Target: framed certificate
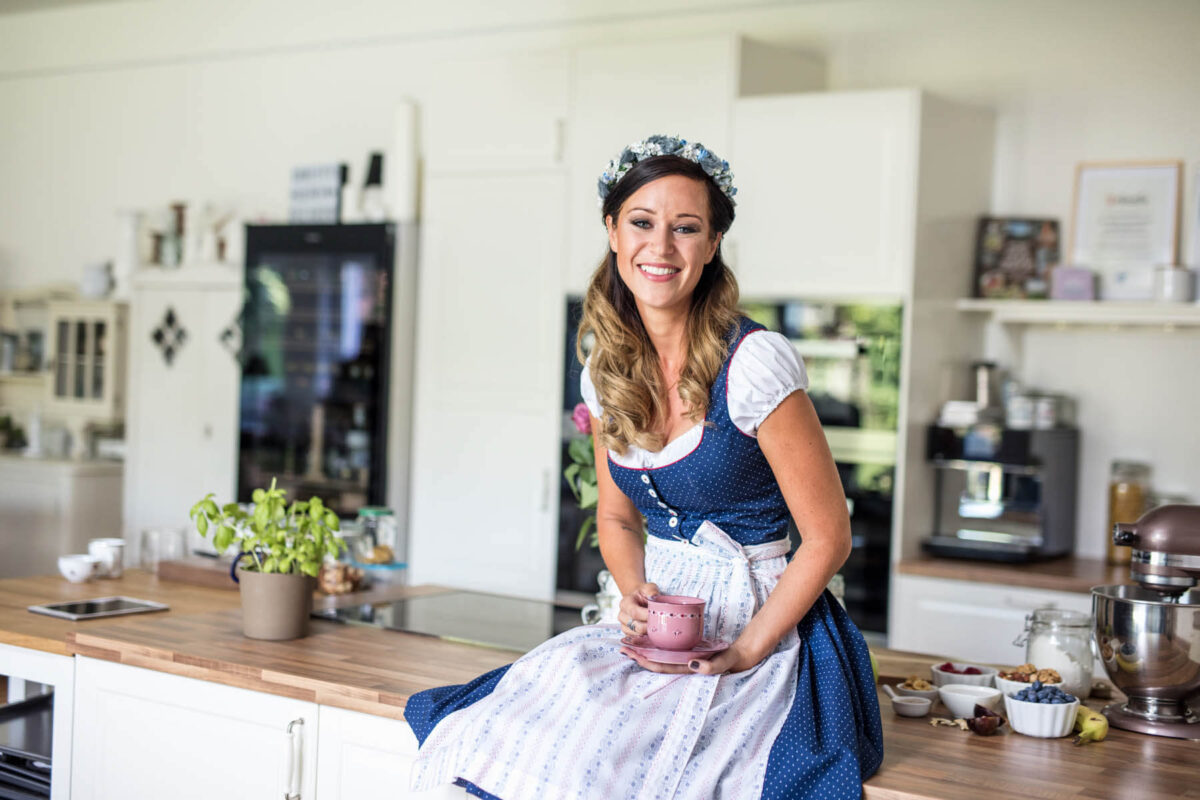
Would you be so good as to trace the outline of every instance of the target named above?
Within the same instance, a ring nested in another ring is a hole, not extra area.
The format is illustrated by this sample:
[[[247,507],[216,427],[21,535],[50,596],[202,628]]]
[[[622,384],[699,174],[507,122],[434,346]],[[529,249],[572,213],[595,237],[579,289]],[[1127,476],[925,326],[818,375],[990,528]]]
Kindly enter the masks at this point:
[[[1072,239],[1072,264],[1091,268],[1101,273],[1133,268],[1147,268],[1178,263],[1178,248],[1183,166],[1181,161],[1152,161],[1146,162],[1084,163],[1077,166]]]

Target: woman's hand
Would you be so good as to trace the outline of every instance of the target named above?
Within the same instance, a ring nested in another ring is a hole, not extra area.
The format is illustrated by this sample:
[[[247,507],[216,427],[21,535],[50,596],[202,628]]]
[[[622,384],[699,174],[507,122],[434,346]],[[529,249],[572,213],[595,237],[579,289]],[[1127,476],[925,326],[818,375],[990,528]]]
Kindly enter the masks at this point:
[[[647,630],[648,612],[647,603],[650,598],[660,593],[656,584],[650,583],[641,583],[635,587],[631,593],[623,595],[619,606],[618,621],[621,626],[622,633],[629,635],[644,635]]]
[[[766,658],[769,653],[759,651],[740,639],[732,644],[725,650],[709,658],[695,658],[688,664],[664,664],[649,660],[626,647],[621,648],[621,652],[635,661],[644,668],[651,671],[667,674],[699,674],[712,675],[741,672],[753,668]]]

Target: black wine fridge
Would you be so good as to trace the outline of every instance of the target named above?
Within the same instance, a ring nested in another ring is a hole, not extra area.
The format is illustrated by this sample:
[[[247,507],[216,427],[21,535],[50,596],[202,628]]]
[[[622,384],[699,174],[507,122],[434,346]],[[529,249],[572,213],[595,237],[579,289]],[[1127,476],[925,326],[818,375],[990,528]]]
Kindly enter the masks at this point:
[[[352,225],[249,225],[246,238],[245,301],[242,325],[238,501],[249,502],[254,489],[276,481],[293,498],[306,499],[315,494],[340,516],[353,516],[361,506],[385,503],[393,260],[396,252],[396,229],[392,223]]]

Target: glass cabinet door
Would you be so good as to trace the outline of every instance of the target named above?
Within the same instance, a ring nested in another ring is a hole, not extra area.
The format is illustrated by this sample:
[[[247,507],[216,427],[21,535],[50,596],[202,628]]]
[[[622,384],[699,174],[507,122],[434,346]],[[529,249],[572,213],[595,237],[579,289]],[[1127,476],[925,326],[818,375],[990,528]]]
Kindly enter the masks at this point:
[[[76,399],[83,399],[87,396],[85,391],[86,379],[87,345],[88,340],[87,331],[87,325],[85,321],[79,320],[74,323],[75,332],[74,351],[75,355],[73,367],[74,377],[74,384],[72,396]]]
[[[55,388],[54,393],[56,397],[68,397],[68,379],[70,368],[71,336],[71,327],[69,322],[65,320],[59,320],[56,325],[55,366]]]
[[[106,338],[107,328],[105,321],[98,320],[92,322],[92,354],[91,361],[92,375],[91,398],[100,399],[104,397],[105,391],[104,371],[106,367],[105,351],[107,346]]]

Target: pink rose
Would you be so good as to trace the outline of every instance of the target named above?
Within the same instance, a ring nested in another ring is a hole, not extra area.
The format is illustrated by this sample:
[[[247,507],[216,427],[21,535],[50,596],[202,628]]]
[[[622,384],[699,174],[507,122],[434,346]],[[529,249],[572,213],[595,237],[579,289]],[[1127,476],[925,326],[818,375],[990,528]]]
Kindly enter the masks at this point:
[[[591,434],[591,428],[590,415],[586,404],[581,402],[576,405],[572,414],[572,419],[576,427],[581,434]]]

